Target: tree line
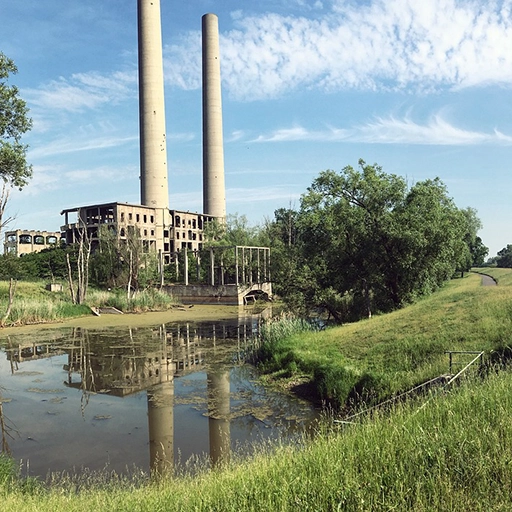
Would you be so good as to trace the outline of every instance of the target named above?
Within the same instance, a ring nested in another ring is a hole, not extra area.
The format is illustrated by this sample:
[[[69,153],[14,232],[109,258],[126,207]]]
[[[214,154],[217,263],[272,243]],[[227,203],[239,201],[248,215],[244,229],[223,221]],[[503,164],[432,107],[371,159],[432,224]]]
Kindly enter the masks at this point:
[[[214,223],[205,230],[205,245],[257,245],[271,247],[271,274],[274,290],[296,313],[307,314],[314,310],[325,311],[338,322],[352,321],[378,313],[391,311],[433,292],[455,275],[463,275],[473,266],[482,266],[488,251],[478,234],[481,224],[474,208],[459,209],[449,196],[446,187],[438,178],[421,181],[409,186],[404,178],[384,172],[379,165],[369,165],[360,159],[358,169],[348,166],[337,172],[330,170],[321,172],[301,198],[299,208],[282,208],[275,211],[273,219],[267,219],[261,226],[251,227],[245,216],[229,215],[226,224]],[[99,233],[99,246],[90,256],[88,276],[92,284],[101,287],[137,289],[141,286],[157,286],[160,280],[157,258],[147,254],[135,233],[127,243],[119,241],[112,230]],[[19,278],[68,279],[71,268],[78,269],[80,250],[76,247],[57,247],[17,258],[5,254],[1,259],[0,278]],[[177,279],[170,265],[165,278]]]

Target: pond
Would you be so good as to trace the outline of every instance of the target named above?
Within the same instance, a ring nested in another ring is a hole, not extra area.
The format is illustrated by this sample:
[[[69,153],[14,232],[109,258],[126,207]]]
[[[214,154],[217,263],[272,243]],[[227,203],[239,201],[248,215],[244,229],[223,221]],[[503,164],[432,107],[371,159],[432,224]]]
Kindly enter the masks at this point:
[[[259,316],[243,315],[237,319],[195,322],[180,321],[151,326],[112,327],[101,329],[74,327],[47,329],[27,334],[14,334],[0,339],[0,392],[6,429],[4,439],[12,455],[20,463],[23,475],[47,477],[50,472],[80,473],[85,470],[106,470],[124,474],[141,470],[145,472],[189,468],[198,460],[213,465],[230,458],[233,452],[249,451],[254,444],[267,439],[291,440],[302,433],[315,422],[318,414],[307,402],[265,389],[258,381],[255,369],[245,362],[258,328]]]

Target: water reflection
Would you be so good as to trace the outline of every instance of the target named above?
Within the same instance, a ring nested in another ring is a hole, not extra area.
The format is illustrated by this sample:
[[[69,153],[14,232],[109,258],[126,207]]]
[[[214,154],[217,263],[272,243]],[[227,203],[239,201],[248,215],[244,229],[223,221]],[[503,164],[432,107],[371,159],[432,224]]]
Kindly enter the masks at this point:
[[[230,453],[230,382],[229,371],[225,370],[219,370],[208,373],[207,381],[208,387],[208,415],[209,435],[210,459],[213,465],[229,461]]]
[[[232,444],[250,440],[253,432],[264,434],[267,427],[283,429],[284,418],[287,432],[312,416],[310,409],[301,405],[286,403],[283,397],[266,395],[243,370],[244,355],[252,349],[252,338],[258,323],[251,318],[235,322],[166,324],[153,328],[95,331],[76,328],[66,332],[56,331],[48,340],[28,341],[22,337],[11,337],[5,351],[12,376],[21,375],[27,382],[32,369],[42,374],[32,382],[52,380],[48,366],[53,360],[63,360],[60,367],[65,388],[79,393],[83,426],[69,418],[68,429],[75,429],[76,444],[94,444],[100,454],[95,457],[101,460],[101,438],[111,436],[108,446],[102,449],[108,454],[109,464],[120,472],[132,461],[140,466],[141,458],[133,454],[140,449],[132,440],[141,436],[135,409],[140,409],[139,395],[145,392],[146,437],[149,455],[149,466],[152,472],[161,473],[172,469],[175,459],[209,451],[211,465],[229,461]],[[70,461],[63,467],[63,452],[70,449],[58,443],[62,457],[54,451],[47,467],[32,458],[51,457],[45,452],[53,447],[46,434],[38,430],[34,435],[14,444],[14,457],[33,459],[30,467],[43,476],[47,469],[59,470],[78,465],[95,466],[90,461],[93,457]],[[40,401],[70,408],[59,388],[28,388],[13,391],[13,407],[6,414],[20,414],[20,418],[12,418],[20,425],[27,420],[27,410],[14,405],[33,398],[28,392],[59,396]],[[59,415],[61,411],[40,409],[38,404],[32,409],[48,420],[47,415]],[[27,439],[44,439],[49,448],[27,446]],[[87,411],[98,412],[99,404],[113,413],[96,413],[86,426]],[[200,439],[201,423],[207,419],[207,447]],[[118,409],[120,398],[131,401],[134,411]],[[64,438],[69,435],[63,423],[56,427]],[[129,430],[127,438],[124,432],[132,422],[138,425]],[[109,426],[100,425],[99,420],[111,421]],[[30,428],[37,428],[33,421]],[[54,364],[51,371],[57,373]]]
[[[168,472],[172,469],[174,458],[174,424],[173,420],[174,392],[174,385],[173,380],[156,386],[147,391],[149,438],[150,460],[151,471],[158,474]]]

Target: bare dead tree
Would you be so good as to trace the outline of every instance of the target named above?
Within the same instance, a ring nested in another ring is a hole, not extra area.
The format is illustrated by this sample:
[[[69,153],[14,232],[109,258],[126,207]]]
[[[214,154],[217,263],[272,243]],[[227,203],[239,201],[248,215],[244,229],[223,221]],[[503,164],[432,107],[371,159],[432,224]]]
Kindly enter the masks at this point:
[[[73,278],[72,270],[69,253],[67,253],[66,256],[66,260],[68,272],[68,281],[70,293],[73,304],[76,304],[76,297],[74,289]]]
[[[4,227],[8,225],[15,217],[4,217],[10,193],[10,188],[8,184],[4,181],[3,181],[1,190],[0,195],[0,239],[1,237],[1,233]]]
[[[131,248],[128,249],[129,253],[129,274],[127,286],[127,296],[128,302],[131,298],[131,289],[133,273],[133,252]]]
[[[68,279],[71,296],[74,304],[84,304],[88,288],[89,274],[89,263],[91,251],[91,240],[86,228],[85,224],[78,229],[79,240],[78,245],[77,268],[77,288],[75,294],[75,289],[71,264],[69,254],[66,255],[66,258],[68,270]]]
[[[7,320],[11,313],[14,300],[17,283],[16,279],[11,278],[10,280],[9,289],[9,296],[7,308],[5,313],[3,317],[0,321],[0,327],[4,327]]]

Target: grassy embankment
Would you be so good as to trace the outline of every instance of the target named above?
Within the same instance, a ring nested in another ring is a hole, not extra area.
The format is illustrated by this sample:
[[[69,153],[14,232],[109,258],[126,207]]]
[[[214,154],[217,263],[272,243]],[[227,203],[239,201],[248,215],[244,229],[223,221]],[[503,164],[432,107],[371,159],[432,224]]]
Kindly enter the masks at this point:
[[[232,462],[225,468],[191,477],[165,478],[148,484],[107,483],[80,490],[75,485],[60,485],[47,490],[35,482],[22,482],[12,475],[12,466],[4,461],[0,468],[0,510],[71,512],[77,510],[145,511],[162,510],[260,510],[345,510],[354,511],[407,510],[424,511],[437,510],[466,511],[509,510],[512,487],[512,393],[512,373],[491,373],[487,379],[473,381],[432,398],[398,404],[391,410],[358,420],[356,424],[324,424],[314,440],[291,446],[271,446],[255,448],[253,457]],[[295,339],[293,372],[301,369],[302,361],[319,360],[323,366],[340,364],[348,367],[347,353],[356,374],[370,370],[383,378],[391,391],[446,370],[446,357],[442,355],[443,345],[458,349],[504,348],[509,340],[512,317],[512,287],[506,285],[511,276],[500,275],[500,287],[480,288],[478,275],[462,280],[454,281],[434,296],[396,313],[314,334],[294,335],[283,343],[289,352]],[[307,351],[303,338],[315,345]]]
[[[120,290],[108,292],[88,289],[86,305],[74,305],[71,300],[69,291],[64,287],[64,292],[52,292],[45,290],[45,282],[27,282],[21,281],[16,284],[15,296],[11,313],[5,323],[6,326],[31,324],[60,321],[66,319],[91,314],[90,307],[98,307],[109,306],[114,307],[124,312],[139,312],[164,310],[176,304],[175,300],[167,294],[154,290],[149,290],[138,292],[128,301],[126,291]],[[7,310],[9,291],[9,282],[0,280],[0,321]]]
[[[287,384],[291,387],[296,383],[307,382],[312,384],[313,391],[321,398],[336,406],[344,406],[352,400],[362,400],[368,403],[379,401],[448,372],[448,357],[444,351],[503,351],[511,343],[512,315],[512,270],[493,270],[500,284],[496,287],[480,287],[481,276],[474,274],[451,282],[435,294],[401,310],[367,320],[319,332],[300,332],[276,339],[272,335],[272,329],[280,330],[282,325],[269,326],[270,341],[263,343],[261,351],[262,362],[261,367],[269,380]],[[474,356],[460,356],[456,359],[460,363]]]

